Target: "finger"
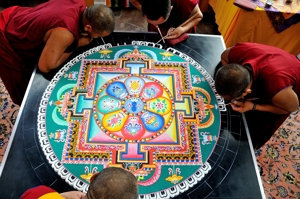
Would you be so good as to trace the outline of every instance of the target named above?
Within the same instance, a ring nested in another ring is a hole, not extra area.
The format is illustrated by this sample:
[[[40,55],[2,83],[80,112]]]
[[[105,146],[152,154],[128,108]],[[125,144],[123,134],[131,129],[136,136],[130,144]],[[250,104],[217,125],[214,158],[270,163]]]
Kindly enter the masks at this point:
[[[245,105],[243,104],[245,103],[240,101],[234,100],[230,102],[235,105],[241,106]]]
[[[164,37],[167,37],[173,35],[172,32],[168,32],[166,36]]]
[[[241,102],[237,102],[237,103],[234,104],[238,106],[243,106],[245,104]]]
[[[242,108],[238,106],[232,106],[232,109],[237,112],[242,112]]]
[[[165,39],[171,39],[178,38],[176,36],[172,35],[169,36],[169,34],[166,38],[165,36]]]
[[[232,108],[236,109],[241,108],[241,106],[237,104],[231,104]]]
[[[80,35],[84,37],[90,36],[87,34],[89,33],[81,33]]]
[[[169,28],[169,31],[168,29],[167,35],[172,34],[172,32],[176,29],[174,28]]]

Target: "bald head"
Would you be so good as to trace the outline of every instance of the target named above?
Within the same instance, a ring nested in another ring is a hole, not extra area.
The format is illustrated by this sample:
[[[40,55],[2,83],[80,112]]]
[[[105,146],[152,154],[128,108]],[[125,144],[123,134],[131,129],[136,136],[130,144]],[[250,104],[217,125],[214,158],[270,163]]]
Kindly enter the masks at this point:
[[[245,90],[250,83],[251,81],[251,74],[247,67],[237,64],[227,64],[229,65],[222,66],[217,72],[215,78],[215,87],[218,94],[222,96],[227,96],[231,98],[232,99],[236,98],[242,95],[245,91]]]
[[[113,11],[108,7],[104,5],[100,4],[95,4],[97,5],[93,5],[87,8],[84,13],[84,18],[88,24],[89,23],[93,28],[93,29],[100,33],[105,32],[106,32],[110,33],[114,31],[115,27],[115,19]]]
[[[127,171],[121,168],[113,167],[108,167],[110,168],[103,169],[92,181],[88,192],[87,195],[94,199],[137,199],[138,197],[137,185],[137,181],[134,175]]]

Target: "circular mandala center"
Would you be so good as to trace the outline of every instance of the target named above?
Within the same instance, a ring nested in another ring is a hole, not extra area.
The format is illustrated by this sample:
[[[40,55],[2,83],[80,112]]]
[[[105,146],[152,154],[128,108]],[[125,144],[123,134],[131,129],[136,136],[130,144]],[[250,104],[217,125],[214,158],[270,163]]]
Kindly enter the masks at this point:
[[[125,101],[125,105],[124,109],[125,108],[127,112],[135,114],[140,113],[144,108],[144,103],[141,99],[134,97],[132,97],[128,99]]]

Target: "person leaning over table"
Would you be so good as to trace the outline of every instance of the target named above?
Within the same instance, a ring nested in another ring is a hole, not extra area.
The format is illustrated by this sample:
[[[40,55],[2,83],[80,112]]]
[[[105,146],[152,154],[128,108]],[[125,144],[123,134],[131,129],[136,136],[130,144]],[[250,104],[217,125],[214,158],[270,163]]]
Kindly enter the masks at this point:
[[[133,174],[121,168],[114,167],[110,167],[104,169],[98,173],[93,176],[90,181],[91,182],[87,193],[85,194],[79,191],[72,191],[61,193],[59,193],[52,189],[48,187],[43,185],[29,189],[22,195],[20,199],[66,199],[138,199],[138,186],[136,178]]]
[[[218,94],[226,100],[231,100],[230,105],[235,112],[245,113],[254,148],[258,148],[268,141],[271,136],[291,113],[298,109],[300,96],[300,61],[293,55],[285,51],[275,47],[256,43],[240,42],[234,46],[225,50],[221,55],[222,65],[216,72],[215,79],[215,87]]]
[[[115,23],[114,13],[110,8],[104,5],[96,5],[86,8],[84,0],[51,0],[33,7],[27,7],[13,6],[3,10],[0,14],[0,76],[14,103],[20,105],[24,96],[30,77],[36,64],[41,72],[46,73],[56,68],[66,60],[76,48],[87,45],[95,38],[107,36],[114,31]]]
[[[145,18],[148,23],[148,31],[158,32],[157,26],[158,26],[163,36],[168,35],[165,39],[172,39],[180,37],[184,33],[196,33],[196,26],[202,18],[203,16],[198,5],[198,0],[136,0],[130,0],[131,3],[138,9],[142,11]],[[179,26],[183,23],[188,20],[188,23],[183,26]]]

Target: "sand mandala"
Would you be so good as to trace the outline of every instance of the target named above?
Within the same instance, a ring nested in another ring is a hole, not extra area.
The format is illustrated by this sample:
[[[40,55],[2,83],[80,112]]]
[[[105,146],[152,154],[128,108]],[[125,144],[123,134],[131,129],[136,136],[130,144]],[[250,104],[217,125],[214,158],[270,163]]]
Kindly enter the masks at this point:
[[[120,167],[129,171],[138,179],[139,198],[169,198],[179,195],[201,181],[206,174],[212,169],[207,161],[213,152],[220,133],[220,112],[225,110],[223,100],[216,94],[212,77],[195,61],[183,53],[171,48],[165,50],[160,46],[149,42],[133,41],[131,45],[115,46],[108,44],[93,48],[78,56],[65,65],[52,80],[45,91],[40,104],[38,119],[38,135],[42,149],[53,169],[69,184],[78,190],[86,192],[89,186],[89,181],[92,175],[107,167]]]

